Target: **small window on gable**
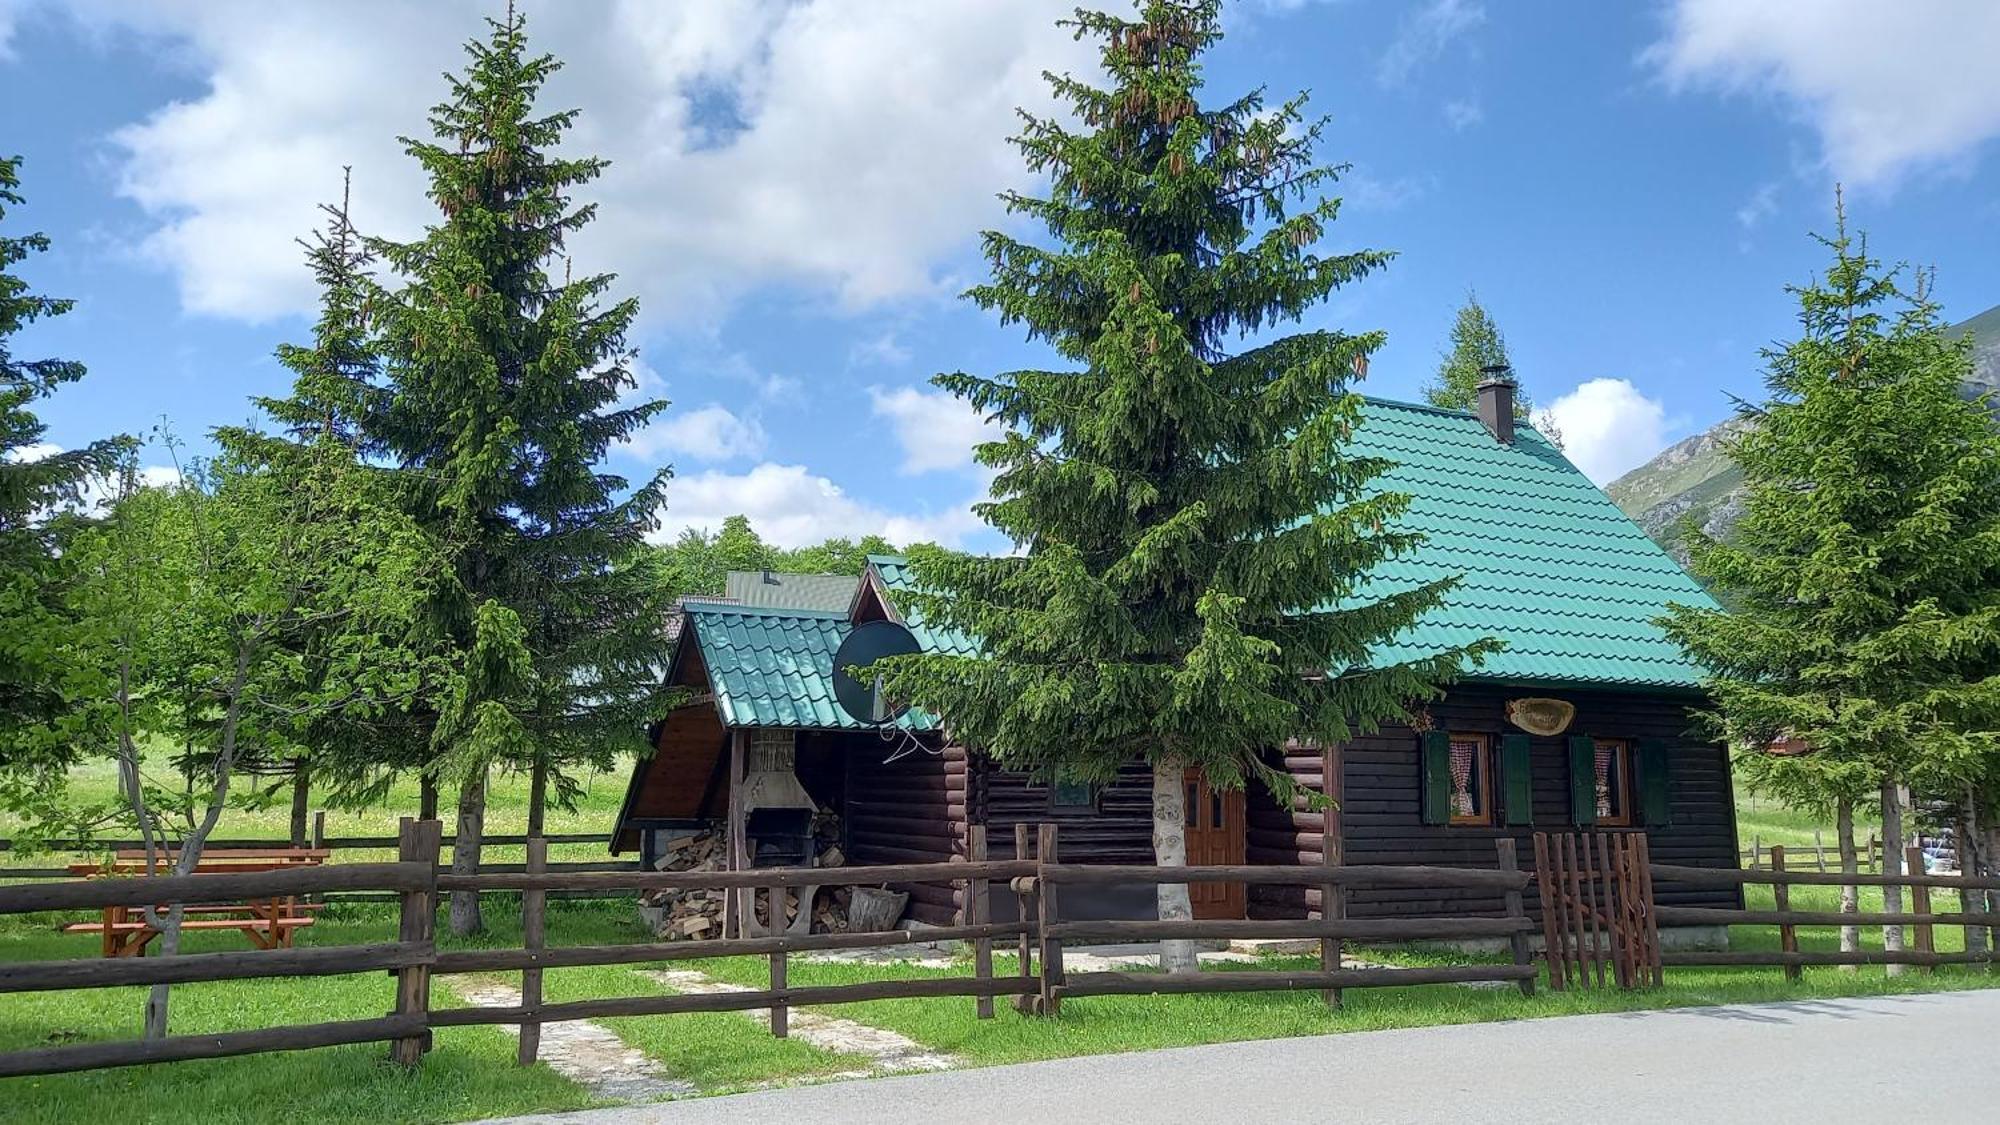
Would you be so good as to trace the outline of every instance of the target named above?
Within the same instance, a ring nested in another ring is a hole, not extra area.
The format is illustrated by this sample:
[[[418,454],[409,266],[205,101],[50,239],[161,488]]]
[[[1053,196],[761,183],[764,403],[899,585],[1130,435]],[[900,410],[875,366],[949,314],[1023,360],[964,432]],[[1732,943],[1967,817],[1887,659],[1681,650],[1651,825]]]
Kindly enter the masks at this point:
[[[1620,827],[1632,825],[1632,761],[1631,742],[1620,739],[1596,739],[1593,746],[1594,758],[1596,816],[1595,823],[1600,826]]]
[[[1096,786],[1086,782],[1056,781],[1049,786],[1049,804],[1051,809],[1072,809],[1085,810],[1094,809],[1096,801]]]

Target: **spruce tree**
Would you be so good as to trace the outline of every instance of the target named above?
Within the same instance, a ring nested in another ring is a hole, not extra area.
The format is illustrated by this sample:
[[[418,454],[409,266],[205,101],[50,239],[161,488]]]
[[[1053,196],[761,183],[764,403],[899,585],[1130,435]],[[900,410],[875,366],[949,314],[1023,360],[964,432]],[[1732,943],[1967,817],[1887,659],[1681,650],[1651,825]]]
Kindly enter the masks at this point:
[[[370,324],[376,286],[371,271],[372,256],[350,217],[351,182],[345,176],[340,203],[322,205],[325,226],[302,243],[321,298],[311,344],[281,344],[275,351],[280,364],[294,375],[289,396],[258,396],[252,400],[277,426],[272,430],[248,426],[218,428],[216,440],[241,471],[269,474],[301,496],[314,494],[328,482],[378,495],[394,487],[393,475],[367,461],[362,424],[372,412],[382,410],[381,366]],[[304,844],[311,783],[316,770],[335,796],[379,796],[392,773],[385,766],[414,767],[421,761],[385,762],[382,751],[402,744],[381,736],[399,721],[396,713],[325,712],[286,749],[292,776],[292,840]],[[342,635],[331,624],[307,620],[278,640],[298,659],[305,683],[313,690],[332,673]],[[351,518],[343,508],[302,509],[294,518],[326,522]],[[424,639],[410,636],[405,641],[421,647]]]
[[[1688,529],[1694,569],[1732,606],[1729,611],[1676,607],[1664,626],[1708,672],[1714,706],[1703,719],[1736,748],[1743,774],[1807,805],[1845,802],[1870,789],[1881,793],[1887,872],[1900,870],[1902,785],[1956,796],[2000,762],[2000,443],[1984,409],[1958,393],[1972,361],[1967,341],[1948,338],[1923,279],[1911,292],[1847,233],[1843,214],[1834,237],[1821,239],[1834,257],[1824,277],[1797,289],[1801,335],[1789,345],[1768,351],[1767,400],[1742,409],[1751,422],[1727,446],[1745,477],[1744,516],[1726,543]],[[1811,753],[1773,761],[1764,749],[1781,736],[1802,741]],[[1888,911],[1900,909],[1900,891],[1885,887]]]
[[[65,688],[61,651],[69,624],[61,593],[70,578],[62,558],[62,543],[79,518],[75,511],[92,480],[110,474],[123,442],[109,439],[74,450],[51,452],[42,442],[47,428],[31,408],[35,402],[85,375],[83,363],[59,358],[18,358],[13,351],[13,337],[30,324],[67,313],[74,302],[37,294],[12,270],[32,254],[48,252],[49,239],[39,232],[9,235],[0,227],[0,770],[33,790],[54,776],[78,748],[71,734],[57,729],[74,708]],[[0,157],[0,220],[25,201],[18,193],[20,157]]]
[[[1161,865],[1185,865],[1184,776],[1193,767],[1224,789],[1258,778],[1284,803],[1296,788],[1266,757],[1291,738],[1332,744],[1404,715],[1485,645],[1402,665],[1370,666],[1370,651],[1441,601],[1450,579],[1386,593],[1367,588],[1368,571],[1416,545],[1395,523],[1408,498],[1373,486],[1387,464],[1343,452],[1363,407],[1345,385],[1361,360],[1384,342],[1380,332],[1307,331],[1230,352],[1234,338],[1298,319],[1333,291],[1388,264],[1386,251],[1315,252],[1339,204],[1318,194],[1341,170],[1312,163],[1322,124],[1305,120],[1302,97],[1268,109],[1260,91],[1204,107],[1198,57],[1221,37],[1217,0],[1146,0],[1137,19],[1080,11],[1073,27],[1101,41],[1106,85],[1050,76],[1079,123],[1029,117],[1016,143],[1048,195],[1007,194],[1007,205],[1048,228],[1046,245],[985,233],[992,278],[968,295],[1055,350],[1066,366],[985,377],[953,372],[933,380],[1011,427],[977,456],[998,471],[983,517],[1027,552],[993,559],[919,547],[912,608],[933,624],[981,638],[984,656],[925,655],[884,662],[889,694],[942,715],[951,736],[1009,767],[1069,781],[1106,782],[1128,761],[1152,766],[1154,849]],[[1160,888],[1161,918],[1190,917],[1186,886]],[[1168,968],[1193,968],[1192,949],[1178,941],[1162,952]]]
[[[1505,340],[1497,324],[1474,294],[1468,292],[1465,303],[1457,310],[1449,338],[1450,343],[1431,382],[1422,391],[1429,404],[1445,409],[1472,410],[1476,406],[1478,386],[1488,377],[1482,370],[1494,366],[1511,367]],[[1516,389],[1515,417],[1525,420],[1531,416],[1534,407],[1525,391]]]
[[[605,160],[555,155],[576,112],[538,113],[534,101],[559,61],[529,52],[522,18],[511,10],[468,48],[469,62],[430,117],[433,140],[404,139],[406,150],[423,166],[442,217],[414,242],[372,242],[394,272],[408,280],[382,311],[389,401],[370,421],[370,437],[409,474],[414,511],[454,553],[457,585],[434,605],[435,626],[454,650],[453,673],[418,726],[434,770],[461,779],[456,869],[476,869],[488,767],[496,761],[536,771],[530,829],[539,828],[543,777],[575,791],[559,767],[575,761],[607,766],[617,749],[636,749],[658,693],[666,612],[659,583],[635,560],[660,506],[666,470],[628,492],[627,481],[598,469],[608,449],[666,405],[660,401],[619,408],[620,394],[634,385],[625,335],[637,310],[634,299],[606,302],[610,275],[570,276],[566,240],[592,220],[595,207],[573,203],[572,193],[603,173]],[[458,933],[479,928],[476,897],[454,896],[452,922]]]

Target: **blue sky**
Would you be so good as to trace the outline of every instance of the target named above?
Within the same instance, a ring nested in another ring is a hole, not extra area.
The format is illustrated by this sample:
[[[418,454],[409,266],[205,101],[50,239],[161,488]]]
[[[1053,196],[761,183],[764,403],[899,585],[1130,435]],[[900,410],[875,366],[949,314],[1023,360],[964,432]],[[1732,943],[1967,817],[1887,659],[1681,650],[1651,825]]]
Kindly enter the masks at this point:
[[[1207,70],[1213,100],[1261,83],[1278,96],[1304,87],[1331,120],[1321,155],[1354,165],[1329,245],[1396,249],[1392,268],[1339,294],[1306,324],[1390,333],[1363,390],[1411,398],[1434,366],[1456,304],[1473,288],[1502,324],[1527,391],[1556,410],[1576,461],[1603,481],[1725,414],[1728,395],[1756,393],[1759,347],[1793,330],[1786,284],[1805,280],[1824,258],[1806,232],[1829,226],[1834,182],[1847,183],[1850,214],[1884,256],[1937,266],[1946,313],[1959,320],[2000,302],[2000,238],[1991,139],[2000,129],[2000,4],[1661,0],[1657,3],[1243,0]],[[616,161],[593,192],[603,217],[574,247],[578,269],[614,269],[644,308],[636,337],[647,385],[675,401],[667,418],[613,459],[631,477],[673,463],[665,534],[743,511],[780,543],[873,532],[991,546],[965,508],[985,487],[966,454],[980,423],[924,382],[936,370],[991,372],[1049,359],[955,295],[982,277],[975,234],[1003,221],[993,193],[1030,183],[1007,145],[1014,105],[1046,105],[1040,69],[1088,69],[1090,56],[1049,22],[1070,4],[1043,0],[525,3],[532,37],[567,60],[543,104],[583,110],[574,145]],[[92,373],[45,408],[54,444],[170,423],[198,446],[209,427],[249,417],[248,396],[284,389],[272,347],[304,336],[312,295],[295,243],[352,164],[361,225],[402,237],[426,219],[421,182],[394,137],[419,130],[462,41],[498,3],[235,3],[0,0],[0,149],[23,154],[27,205],[6,222],[49,232],[57,249],[29,266],[36,288],[78,300],[76,313],[32,331],[16,350],[82,358]]]

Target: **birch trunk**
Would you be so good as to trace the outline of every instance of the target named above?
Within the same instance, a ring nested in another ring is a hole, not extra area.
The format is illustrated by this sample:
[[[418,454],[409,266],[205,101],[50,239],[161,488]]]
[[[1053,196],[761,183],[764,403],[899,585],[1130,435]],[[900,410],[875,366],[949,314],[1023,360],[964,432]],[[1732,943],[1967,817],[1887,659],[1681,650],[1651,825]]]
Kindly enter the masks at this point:
[[[1859,866],[1854,829],[1852,798],[1842,796],[1836,804],[1836,829],[1840,868],[1844,875],[1853,876],[1858,873]],[[1840,887],[1839,912],[1846,914],[1853,914],[1858,912],[1858,887],[1849,882]],[[1852,953],[1860,951],[1860,933],[1857,925],[1843,925],[1840,929],[1840,951]],[[1841,970],[1851,973],[1858,972],[1858,966],[1844,965]]]
[[[462,784],[458,805],[457,834],[453,849],[451,869],[454,875],[476,875],[479,870],[488,769],[482,767]],[[452,891],[450,900],[449,921],[451,932],[458,936],[470,936],[484,930],[478,891]]]
[[[1898,784],[1892,779],[1883,781],[1881,796],[1883,855],[1882,866],[1885,877],[1903,874],[1903,810]],[[1886,884],[1883,888],[1884,912],[1893,914],[1902,912],[1903,903],[1902,887]],[[1904,949],[1903,926],[1886,924],[1883,928],[1883,944],[1885,951],[1900,951]],[[1892,964],[1885,967],[1889,976],[1902,975],[1907,966]]]
[[[1187,863],[1186,835],[1186,765],[1178,759],[1169,757],[1155,762],[1153,769],[1153,842],[1157,864],[1162,867],[1185,867]],[[1158,916],[1161,921],[1189,920],[1193,917],[1188,884],[1159,884],[1157,890]],[[1172,973],[1192,972],[1199,969],[1194,944],[1186,940],[1161,941],[1160,961],[1162,971]]]

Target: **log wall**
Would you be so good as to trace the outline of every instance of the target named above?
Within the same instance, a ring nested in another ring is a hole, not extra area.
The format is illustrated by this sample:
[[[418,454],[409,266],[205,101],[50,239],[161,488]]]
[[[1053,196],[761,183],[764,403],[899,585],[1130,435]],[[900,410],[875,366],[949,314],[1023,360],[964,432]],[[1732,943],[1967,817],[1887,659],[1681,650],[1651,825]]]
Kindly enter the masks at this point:
[[[1732,869],[1737,863],[1733,797],[1726,749],[1690,733],[1689,699],[1650,694],[1543,690],[1575,704],[1578,710],[1569,732],[1531,741],[1534,825],[1511,828],[1425,825],[1421,821],[1419,735],[1401,724],[1351,742],[1342,749],[1342,837],[1346,863],[1492,867],[1495,863],[1495,838],[1513,835],[1525,865],[1531,863],[1533,829],[1558,830],[1570,825],[1567,738],[1573,734],[1665,741],[1669,746],[1671,825],[1646,827],[1655,863]],[[1321,816],[1296,801],[1293,811],[1277,808],[1267,793],[1253,791],[1249,796],[1248,863],[1320,863]],[[1416,889],[1354,890],[1349,897],[1349,917],[1372,918],[1435,914],[1500,916],[1505,909],[1498,895]],[[1475,686],[1458,689],[1428,709],[1438,730],[1499,735],[1521,732],[1504,721],[1504,701],[1534,691]],[[1318,910],[1318,892],[1312,888],[1251,888],[1250,913],[1253,918],[1296,918]],[[1655,888],[1661,905],[1740,908],[1740,893],[1734,888],[1685,886],[1666,882]],[[1285,767],[1300,784],[1320,789],[1321,760],[1317,751],[1299,751],[1285,758]]]
[[[843,734],[845,807],[843,811],[844,850],[850,864],[947,862],[967,853],[968,761],[964,749],[948,745],[935,755],[924,749],[887,761],[898,745],[871,734]],[[912,895],[907,917],[928,924],[947,925],[955,921],[961,893],[952,886],[921,884],[895,887]]]

